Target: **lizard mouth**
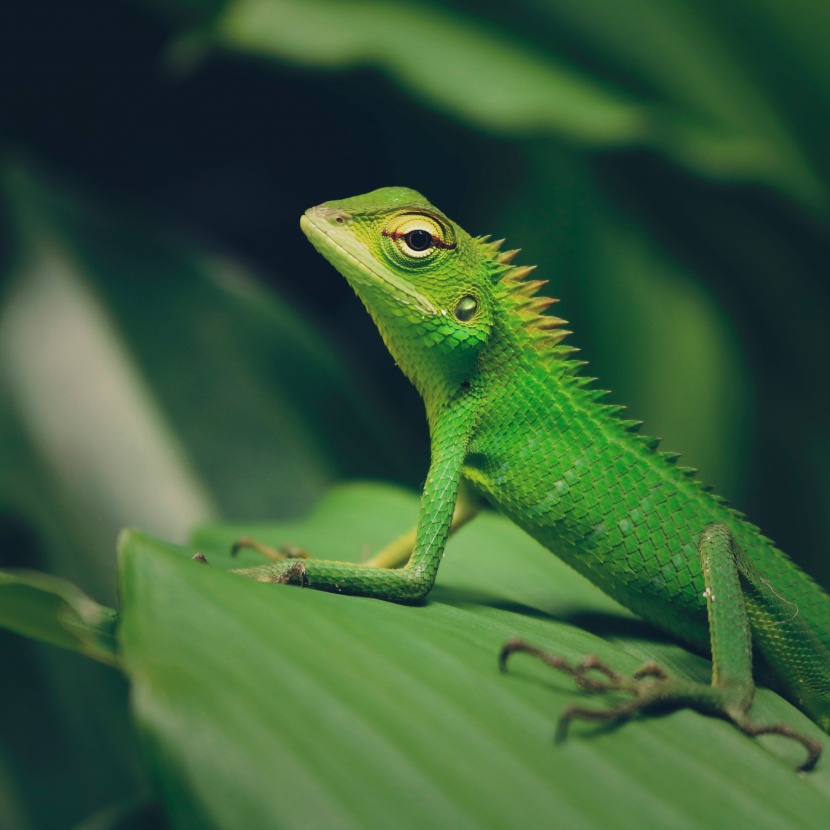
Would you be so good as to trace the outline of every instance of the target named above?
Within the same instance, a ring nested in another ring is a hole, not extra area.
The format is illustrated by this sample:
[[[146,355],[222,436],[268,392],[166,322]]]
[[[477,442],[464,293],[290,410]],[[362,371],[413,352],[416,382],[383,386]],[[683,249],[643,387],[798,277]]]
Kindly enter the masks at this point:
[[[320,205],[306,211],[300,219],[301,229],[318,252],[322,255],[354,285],[382,286],[388,294],[407,306],[414,306],[419,312],[429,315],[438,314],[435,306],[409,283],[383,267],[348,229],[351,217],[343,211]]]

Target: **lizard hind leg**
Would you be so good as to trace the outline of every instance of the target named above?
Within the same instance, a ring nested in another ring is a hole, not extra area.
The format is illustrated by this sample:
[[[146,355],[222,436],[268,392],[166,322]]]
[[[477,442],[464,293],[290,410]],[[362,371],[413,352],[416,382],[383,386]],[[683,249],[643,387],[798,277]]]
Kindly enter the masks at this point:
[[[754,694],[751,630],[740,583],[739,570],[743,555],[730,531],[722,525],[713,525],[700,536],[698,552],[704,576],[713,663],[712,684],[707,685],[674,677],[654,662],[647,663],[629,678],[621,675],[592,655],[576,665],[519,639],[513,639],[502,648],[499,665],[504,672],[509,656],[517,652],[526,653],[571,676],[580,688],[591,693],[623,693],[631,697],[616,705],[602,710],[573,704],[564,710],[557,729],[556,738],[558,742],[565,739],[570,722],[577,719],[614,724],[653,707],[687,707],[728,719],[746,735],[776,734],[798,742],[806,749],[807,757],[798,769],[805,772],[815,766],[822,752],[821,744],[785,724],[757,724],[748,715]]]

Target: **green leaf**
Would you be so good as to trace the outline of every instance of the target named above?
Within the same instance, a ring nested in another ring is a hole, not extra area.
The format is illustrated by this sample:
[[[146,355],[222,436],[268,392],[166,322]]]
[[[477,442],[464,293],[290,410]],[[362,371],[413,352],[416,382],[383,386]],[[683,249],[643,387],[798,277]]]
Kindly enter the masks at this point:
[[[28,167],[10,160],[0,166],[3,265],[0,328],[0,565],[49,570],[110,605],[115,604],[115,540],[122,527],[140,524],[158,535],[183,540],[192,523],[226,512],[238,517],[292,515],[308,507],[332,478],[369,458],[382,469],[387,425],[355,391],[340,360],[291,307],[263,288],[238,262],[180,239],[164,226],[137,218],[118,204],[104,208],[51,183]],[[120,675],[75,655],[4,637],[0,739],[12,758],[19,797],[33,826],[67,824],[99,805],[143,791],[128,717],[126,684]],[[3,587],[0,617],[12,629],[112,660],[93,634],[73,629],[79,622],[70,600],[46,583]],[[17,712],[20,699],[29,701],[28,718]]]
[[[569,828],[624,827],[636,816],[637,827],[824,827],[830,802],[830,774],[825,766],[805,779],[793,773],[801,749],[781,740],[750,741],[724,722],[686,711],[606,730],[577,725],[565,746],[554,746],[552,736],[557,714],[578,696],[568,680],[529,660],[515,659],[507,676],[497,672],[496,657],[506,638],[518,634],[574,660],[592,651],[626,672],[655,655],[671,670],[705,682],[710,666],[639,623],[501,517],[483,515],[451,541],[432,598],[421,608],[251,582],[221,571],[230,561],[226,545],[243,528],[215,526],[200,529],[193,540],[215,567],[189,562],[191,552],[132,531],[121,545],[122,659],[133,684],[133,703],[174,826],[280,827],[507,827],[557,824]],[[415,497],[373,484],[336,489],[304,522],[269,527],[244,527],[269,542],[291,541],[325,556],[357,558],[407,528],[418,513]],[[782,719],[818,737],[819,730],[782,699],[761,689],[755,712],[761,720]]]
[[[405,2],[362,2],[345,5],[327,2],[290,0],[277,4],[255,0],[232,0],[216,23],[214,38],[223,45],[307,64],[339,67],[366,64],[381,67],[424,100],[450,114],[491,130],[531,132],[548,127],[584,141],[607,143],[630,140],[644,133],[645,113],[636,102],[601,86],[548,54],[534,50],[496,30],[470,29],[464,16],[436,5]]]
[[[163,537],[183,540],[189,526],[226,512],[237,517],[293,515],[309,507],[336,475],[365,469],[365,458],[381,466],[391,455],[390,429],[354,387],[336,355],[305,323],[298,313],[259,286],[238,263],[170,238],[168,234],[51,189],[26,167],[10,164],[0,170],[0,187],[8,203],[15,257],[0,308],[0,503],[27,522],[47,551],[42,567],[71,579],[94,595],[108,597],[115,583],[112,542],[123,526],[141,526]]]
[[[95,602],[70,582],[48,574],[29,571],[10,572],[0,571],[0,625],[29,637],[84,653],[93,658],[112,664],[117,663],[115,639],[116,612]]]
[[[108,806],[97,811],[74,828],[74,830],[158,830],[167,826],[161,806],[156,802],[150,801],[142,797],[134,797]]]
[[[611,3],[526,4],[525,12],[499,24],[477,8],[466,10],[449,4],[370,0],[345,4],[321,0],[230,0],[211,28],[208,40],[222,46],[299,63],[329,67],[375,66],[407,91],[445,114],[491,132],[524,135],[554,134],[590,147],[647,146],[665,153],[682,166],[710,179],[763,182],[826,214],[828,207],[828,192],[793,131],[764,97],[752,72],[737,59],[734,44],[692,3],[643,0],[627,5],[624,13]],[[180,49],[185,54],[201,34],[183,40]]]
[[[169,234],[50,190],[24,167],[8,166],[0,178],[10,204],[18,256],[0,319],[0,378],[8,378],[10,393],[39,452],[57,474],[74,484],[72,501],[91,506],[108,524],[107,554],[114,534],[125,525],[142,525],[163,536],[182,539],[185,529],[222,511],[241,516],[296,514],[311,505],[336,473],[350,468],[356,457],[388,455],[388,430],[356,392],[337,356],[287,304],[262,288],[242,266],[230,259],[170,238]]]

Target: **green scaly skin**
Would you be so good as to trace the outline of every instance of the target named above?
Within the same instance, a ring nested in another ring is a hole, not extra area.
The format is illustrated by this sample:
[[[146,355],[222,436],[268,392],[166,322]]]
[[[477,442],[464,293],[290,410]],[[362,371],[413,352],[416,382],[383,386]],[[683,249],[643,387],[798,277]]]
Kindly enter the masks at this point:
[[[830,598],[752,525],[693,478],[693,471],[676,465],[677,456],[657,451],[657,440],[637,435],[638,424],[618,418],[619,407],[605,405],[569,356],[560,319],[543,313],[554,300],[535,296],[542,282],[526,279],[532,269],[512,266],[515,251],[501,252],[499,243],[471,237],[414,190],[387,187],[359,197],[326,203],[306,212],[300,225],[314,246],[349,281],[375,321],[391,354],[424,398],[431,435],[431,465],[423,493],[414,545],[399,545],[365,565],[310,559],[287,559],[240,571],[257,579],[406,602],[419,601],[431,590],[451,526],[461,481],[624,606],[699,649],[711,649],[715,666],[712,687],[678,682],[651,665],[633,680],[625,680],[600,664],[573,667],[522,642],[509,643],[503,655],[524,650],[573,675],[584,688],[629,690],[636,700],[612,710],[570,709],[565,717],[617,718],[656,702],[673,701],[726,716],[751,735],[770,730],[802,742],[810,753],[804,769],[816,761],[820,745],[782,725],[759,727],[746,717],[753,695],[751,648],[755,646],[795,703],[830,733]],[[603,682],[587,674],[592,669],[606,676]]]

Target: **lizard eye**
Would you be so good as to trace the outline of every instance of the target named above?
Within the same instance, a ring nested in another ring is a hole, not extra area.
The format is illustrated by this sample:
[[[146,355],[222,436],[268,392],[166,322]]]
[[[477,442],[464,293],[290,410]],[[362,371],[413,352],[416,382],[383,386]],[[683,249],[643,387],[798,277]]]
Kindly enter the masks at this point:
[[[454,249],[456,244],[453,238],[448,239],[448,230],[434,217],[420,213],[412,213],[396,216],[381,232],[383,236],[391,239],[396,245],[398,252],[410,259],[422,259],[431,258],[435,253],[436,249]]]
[[[429,256],[434,248],[441,247],[441,239],[427,227],[420,226],[412,227],[411,223],[405,223],[404,227],[391,233],[392,238],[397,240],[400,250],[410,258],[421,258]],[[405,224],[410,224],[408,229]]]
[[[432,234],[423,229],[417,229],[407,232],[403,238],[407,246],[415,252],[422,252],[426,251],[433,246],[433,241]]]
[[[459,300],[456,306],[454,313],[456,318],[462,322],[469,322],[474,316],[478,309],[478,302],[476,298],[470,295],[466,295]]]

